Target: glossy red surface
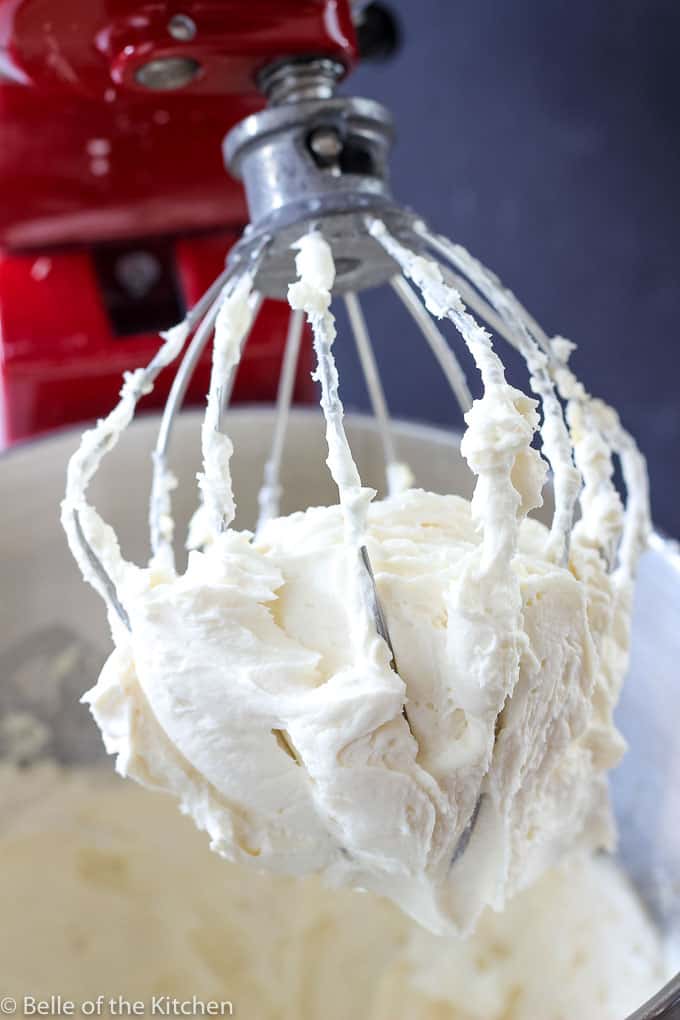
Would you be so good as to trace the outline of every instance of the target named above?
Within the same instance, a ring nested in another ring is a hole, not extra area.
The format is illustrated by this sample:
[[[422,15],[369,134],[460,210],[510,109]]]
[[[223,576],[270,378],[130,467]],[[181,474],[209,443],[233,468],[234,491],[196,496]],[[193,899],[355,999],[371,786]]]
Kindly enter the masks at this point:
[[[103,414],[111,407],[119,388],[121,370],[147,362],[159,342],[156,333],[115,337],[93,267],[93,252],[110,241],[158,239],[172,245],[185,301],[192,303],[219,272],[226,249],[247,222],[242,186],[228,177],[221,160],[221,140],[234,123],[263,105],[254,83],[259,68],[273,60],[295,54],[329,54],[352,66],[356,45],[348,0],[150,0],[0,0],[0,286],[0,363],[5,439],[12,441],[55,426]],[[287,317],[286,308],[269,303],[249,343],[233,399],[271,399],[275,393]],[[200,62],[201,72],[194,81],[176,92],[150,92],[139,86],[134,74],[144,62],[166,56],[188,56]],[[178,43],[167,30],[171,16],[180,12],[191,16],[197,29],[194,39]],[[197,373],[188,398],[203,401],[207,383],[206,361]],[[296,396],[309,399],[308,365],[302,368]],[[161,379],[153,404],[167,391],[168,379]]]
[[[282,57],[300,54],[331,54],[349,66],[355,58],[355,37],[348,0],[184,0],[180,2],[125,0],[21,0],[1,0],[0,5],[0,46],[9,60],[9,73],[17,80],[30,81],[35,87],[100,98],[111,83],[113,65],[117,83],[144,91],[131,80],[129,72],[142,61],[162,56],[179,55],[207,61],[206,73],[186,90],[192,92],[242,96],[255,90],[254,74],[265,64]],[[184,41],[175,40],[167,27],[172,16],[180,12],[192,19],[196,27],[195,37]]]
[[[115,0],[0,0],[0,192],[0,245],[15,248],[172,233],[244,224],[246,215],[241,186],[229,177],[222,164],[221,141],[233,124],[264,105],[254,83],[259,68],[275,59],[300,53],[331,54],[350,67],[356,53],[348,0],[189,0],[182,2]],[[169,55],[191,57],[203,67],[197,79],[175,92],[147,91],[137,83],[133,74],[146,61]],[[168,32],[169,19],[180,10],[195,20],[195,39],[177,43]]]
[[[148,363],[160,342],[156,332],[125,337],[114,336],[97,282],[89,249],[47,251],[40,254],[0,254],[0,329],[2,336],[2,378],[6,443],[14,442],[65,424],[92,419],[105,413],[115,404],[123,371]],[[289,309],[280,302],[265,302],[247,344],[234,386],[233,400],[271,400],[275,398]],[[221,271],[226,251],[235,238],[225,234],[210,237],[181,239],[174,246],[180,287],[188,303],[193,303]],[[311,378],[311,343],[307,334],[301,355],[295,397],[298,402],[313,399],[314,390]],[[203,403],[207,392],[211,351],[207,348],[188,390],[187,402]],[[160,376],[154,392],[140,403],[140,409],[160,406],[167,395],[174,371],[173,365]]]

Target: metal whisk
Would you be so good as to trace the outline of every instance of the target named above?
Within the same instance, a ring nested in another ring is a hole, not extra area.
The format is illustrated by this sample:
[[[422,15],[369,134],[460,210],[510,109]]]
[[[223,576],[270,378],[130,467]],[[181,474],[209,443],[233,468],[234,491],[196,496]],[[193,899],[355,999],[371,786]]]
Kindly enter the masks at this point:
[[[168,465],[172,430],[194,368],[214,332],[223,305],[247,277],[252,286],[249,298],[250,327],[265,297],[283,299],[295,274],[295,243],[307,232],[318,229],[331,247],[336,269],[334,293],[343,298],[383,446],[388,493],[408,484],[406,467],[400,464],[391,433],[388,408],[358,292],[386,283],[420,330],[440,366],[463,413],[473,405],[462,365],[434,319],[450,320],[464,341],[487,387],[503,368],[487,334],[473,314],[525,357],[531,388],[543,407],[542,452],[553,469],[555,508],[548,551],[558,562],[566,563],[577,501],[600,501],[606,526],[602,552],[611,567],[630,575],[648,529],[644,465],[634,443],[605,404],[592,400],[567,367],[568,342],[551,339],[498,279],[462,248],[430,230],[419,217],[394,201],[389,190],[387,159],[393,133],[388,110],[372,100],[334,97],[334,88],[343,68],[330,58],[281,62],[262,73],[261,85],[271,105],[237,124],[224,139],[226,165],[244,183],[252,223],[229,254],[224,272],[178,326],[174,327],[150,364],[128,377],[117,409],[97,426],[95,442],[80,456],[79,469],[87,484],[143,394],[148,392],[159,372],[180,354],[191,334],[166,404],[153,457],[154,468],[150,512],[151,549],[155,557],[172,561],[170,496],[174,481]],[[260,523],[278,514],[282,454],[303,327],[302,312],[291,313],[278,393],[276,423],[260,496]],[[64,521],[76,539],[78,562],[125,625],[130,624],[107,569],[85,534],[75,497]],[[629,497],[626,513],[609,474],[595,477],[590,464],[574,462],[574,430],[596,430],[606,458],[619,457]],[[221,434],[239,356],[226,365],[214,364],[206,426]],[[331,353],[316,351],[323,398],[343,413],[330,371],[336,372]],[[360,550],[370,587],[376,629],[390,643],[366,547]],[[247,327],[239,338],[236,355],[247,340]]]

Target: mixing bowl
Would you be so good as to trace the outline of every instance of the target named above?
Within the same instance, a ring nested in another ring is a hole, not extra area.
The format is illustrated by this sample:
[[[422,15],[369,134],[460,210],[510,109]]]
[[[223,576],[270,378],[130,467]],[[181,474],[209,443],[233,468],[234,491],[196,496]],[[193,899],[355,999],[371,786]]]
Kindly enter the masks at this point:
[[[25,766],[46,758],[69,768],[107,763],[97,729],[78,698],[94,681],[111,645],[101,601],[80,579],[57,519],[67,461],[78,442],[78,433],[68,432],[12,451],[0,459],[0,563],[2,586],[0,605],[0,756]],[[611,779],[620,835],[619,856],[653,918],[671,940],[680,928],[680,557],[677,545],[656,535],[641,564],[635,604],[631,667],[618,712],[618,723],[630,746],[626,757]],[[134,423],[105,464],[91,491],[94,503],[117,530],[125,556],[142,563],[148,555],[146,523],[151,447],[159,421],[151,416]],[[313,411],[295,411],[291,418],[283,469],[283,512],[335,501],[335,490],[325,468],[325,443],[321,418]],[[412,424],[395,424],[399,455],[414,467],[419,485],[437,491],[471,495],[473,480],[458,451],[458,437],[448,432]],[[274,414],[268,409],[243,408],[229,412],[227,429],[234,442],[234,488],[238,502],[237,527],[253,526],[257,493],[271,435]],[[199,465],[199,417],[187,412],[177,423],[171,459],[180,483],[175,496],[179,537],[195,506],[195,475]],[[348,433],[363,480],[381,490],[383,486],[381,447],[372,421],[351,414],[347,419]],[[680,1017],[680,994],[668,991],[634,1017]],[[58,876],[40,874],[35,882],[55,882]]]

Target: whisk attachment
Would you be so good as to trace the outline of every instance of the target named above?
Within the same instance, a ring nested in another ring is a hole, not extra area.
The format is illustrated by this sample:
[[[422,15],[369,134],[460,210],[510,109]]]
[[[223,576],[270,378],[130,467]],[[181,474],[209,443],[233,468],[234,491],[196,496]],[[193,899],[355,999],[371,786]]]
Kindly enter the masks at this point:
[[[281,774],[306,822],[289,842],[282,819],[289,806],[272,793],[262,855],[284,869],[325,868],[389,895],[438,932],[502,897],[511,869],[529,871],[511,835],[531,823],[521,787],[536,763],[517,736],[522,727],[563,726],[568,746],[551,740],[536,754],[558,773],[541,837],[557,850],[581,825],[586,845],[601,845],[603,829],[588,833],[592,794],[601,810],[599,771],[581,799],[578,778],[588,751],[586,694],[569,680],[582,664],[590,684],[610,684],[594,673],[625,633],[633,572],[650,530],[645,462],[611,408],[590,396],[569,367],[570,343],[547,335],[495,275],[458,245],[435,233],[390,195],[386,160],[392,133],[389,115],[376,103],[330,96],[326,69],[306,67],[304,82],[288,67],[271,77],[278,104],[237,124],[225,141],[226,158],[245,185],[252,223],[230,253],[225,271],[181,323],[169,331],[151,364],[126,376],[118,406],[86,434],[70,464],[62,520],[81,571],[106,601],[115,636],[158,680],[163,712],[166,676],[180,659],[191,698],[176,712],[180,735],[196,751],[190,718],[202,718],[231,747],[231,707],[244,695],[253,712],[247,746],[257,750],[242,772],[278,792]],[[466,424],[460,450],[477,479],[471,504],[428,493],[403,493],[414,481],[399,453],[360,292],[378,286],[401,306],[439,365]],[[241,353],[264,298],[287,298],[292,309],[277,396],[275,424],[260,493],[257,534],[235,534],[227,408]],[[152,557],[147,574],[130,573],[110,528],[87,502],[88,485],[162,369],[181,356],[154,448],[149,517]],[[284,441],[306,319],[311,328],[331,475],[338,488],[339,512],[310,511],[300,532],[296,518],[280,519]],[[205,548],[178,577],[173,558],[171,431],[199,357],[213,338],[212,372],[201,438],[200,506],[190,528],[189,546]],[[337,339],[333,303],[343,299],[382,445],[389,502],[370,510],[388,521],[386,541],[369,528],[369,507],[376,493],[363,485],[347,439],[333,346]],[[308,595],[306,569],[319,570],[316,558],[291,567],[287,542],[307,529],[316,542],[318,521],[328,528],[335,572],[329,601],[347,629],[338,667],[319,665],[326,653],[274,618],[273,599],[282,617],[300,599],[303,628],[326,603]],[[227,790],[212,837],[220,849],[254,855],[242,824],[237,780],[222,769],[209,775]],[[531,634],[527,577],[564,617],[564,641],[554,652]],[[530,394],[507,381],[500,339],[524,359]],[[540,505],[550,469],[555,504],[549,529],[525,520]],[[377,827],[372,782],[377,776],[385,792],[390,824]],[[195,817],[204,825],[206,797],[199,771],[186,780],[197,795]],[[222,689],[232,650],[226,635],[236,635],[233,690]],[[470,859],[486,877],[484,890],[466,886]],[[186,651],[182,643],[201,633],[213,651]],[[166,666],[144,660],[146,633]],[[270,656],[280,698],[262,681]],[[620,746],[604,740],[600,772]],[[615,486],[615,457],[623,470],[625,502]],[[143,613],[151,601],[163,617],[159,627]],[[559,799],[573,789],[573,818]],[[194,663],[213,680],[196,686]],[[475,369],[470,386],[457,352]],[[423,678],[419,658],[436,664]],[[588,607],[597,604],[598,621],[591,627]],[[339,816],[346,822],[341,843],[336,837]],[[242,602],[251,614],[242,625]]]
[[[219,457],[216,450],[241,348],[265,296],[284,297],[294,276],[298,239],[319,230],[330,247],[336,267],[332,294],[343,296],[384,452],[388,491],[394,492],[410,483],[408,470],[400,463],[391,434],[387,401],[357,292],[387,282],[436,357],[463,414],[473,408],[470,388],[453,347],[435,322],[437,318],[450,319],[472,354],[487,389],[503,378],[503,366],[471,312],[525,357],[531,387],[542,408],[542,455],[552,468],[555,506],[547,547],[550,557],[566,563],[577,500],[581,499],[580,533],[598,535],[604,556],[631,571],[649,527],[643,461],[633,441],[609,409],[589,397],[567,366],[569,347],[552,341],[500,280],[460,246],[431,231],[417,216],[395,203],[388,187],[388,154],[394,132],[388,111],[373,101],[332,97],[333,69],[303,61],[289,68],[278,67],[273,77],[278,104],[245,119],[225,139],[225,157],[232,171],[244,179],[252,223],[230,254],[226,269],[180,324],[167,333],[165,343],[148,367],[127,378],[118,408],[95,429],[73,466],[83,490],[121,428],[128,424],[138,400],[193,333],[168,396],[153,457],[153,478],[149,514],[152,552],[156,563],[173,566],[171,496],[175,481],[168,462],[173,423],[201,353],[219,327],[220,311],[239,289],[248,289],[248,320],[237,338],[231,336],[214,363],[203,448],[213,479],[201,483],[213,504],[213,527],[225,527],[234,509],[230,493],[219,490],[219,464],[230,456],[224,443]],[[292,313],[277,401],[276,424],[260,496],[260,525],[279,512],[280,474],[286,427],[302,333],[302,315]],[[122,618],[112,594],[116,587],[87,540],[76,497],[71,502],[71,532],[87,574]],[[620,457],[632,502],[632,511],[626,515],[613,481],[613,456]],[[319,374],[323,375],[326,353],[320,348]]]

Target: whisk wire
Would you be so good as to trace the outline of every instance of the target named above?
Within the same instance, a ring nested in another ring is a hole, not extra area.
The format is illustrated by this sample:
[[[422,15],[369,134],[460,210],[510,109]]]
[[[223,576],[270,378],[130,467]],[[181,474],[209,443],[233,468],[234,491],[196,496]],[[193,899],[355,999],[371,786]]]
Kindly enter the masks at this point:
[[[289,414],[293,393],[304,323],[304,313],[296,308],[290,315],[277,393],[276,414],[269,457],[266,462],[263,473],[263,481],[258,494],[259,513],[256,532],[260,530],[266,521],[278,516],[280,509],[280,499],[281,493],[280,474]]]
[[[532,364],[526,352],[527,345],[536,344],[546,360],[538,381],[545,415],[558,404],[555,390],[566,403],[569,419],[581,418],[585,426],[599,437],[605,455],[610,461],[614,455],[621,461],[626,491],[631,501],[625,514],[620,494],[613,481],[613,469],[604,476],[600,470],[595,473],[597,494],[592,497],[601,507],[602,534],[601,551],[610,566],[618,559],[626,575],[630,574],[637,555],[640,538],[648,532],[650,527],[645,518],[645,497],[635,498],[636,492],[646,492],[646,473],[643,460],[635,442],[613,414],[599,414],[598,404],[577,381],[558,353],[559,349],[516,297],[498,278],[460,245],[455,245],[447,238],[432,232],[420,220],[413,228],[431,247],[459,269],[493,305],[504,327],[497,330],[526,357],[531,370]],[[565,537],[563,563],[568,553],[568,539],[581,486],[581,472],[585,481],[584,499],[590,499],[589,469],[581,463],[581,471],[572,466],[571,473],[554,471],[556,506],[553,530],[563,530]],[[571,461],[571,447],[578,455],[579,445],[562,423],[557,438],[548,431],[548,439],[560,446],[564,464],[567,452]],[[545,398],[546,374],[550,380],[550,394]],[[550,443],[545,453],[552,461]],[[492,326],[492,321],[485,311],[481,313]],[[560,407],[560,422],[564,422]]]
[[[73,513],[73,520],[74,528],[83,552],[92,569],[93,573],[98,577],[102,588],[105,594],[105,601],[112,607],[127,630],[131,630],[130,617],[119,599],[116,586],[84,534],[79,514],[76,509]]]
[[[213,333],[215,322],[229,274],[221,274],[224,280],[215,297],[215,284],[210,288],[214,298],[207,308],[186,351],[175,376],[162,414],[156,446],[152,454],[153,470],[149,512],[149,524],[152,555],[157,558],[162,558],[169,562],[173,561],[171,523],[171,502],[170,491],[175,482],[168,469],[168,453],[175,419],[183,403],[187,389],[199,360]]]
[[[163,342],[147,366],[126,374],[119,401],[109,414],[84,435],[80,446],[69,462],[65,499],[62,505],[62,522],[74,553],[84,575],[100,593],[105,602],[112,608],[126,628],[130,627],[129,618],[119,599],[115,582],[106,569],[82,526],[81,511],[95,512],[89,505],[86,498],[88,487],[106,455],[116,446],[123,431],[131,422],[140,399],[151,391],[159,373],[179,356],[189,331],[186,320],[165,333]]]
[[[569,543],[576,502],[580,489],[580,475],[573,462],[571,441],[563,410],[549,368],[549,354],[544,351],[527,328],[512,296],[491,273],[461,247],[432,232],[421,222],[415,226],[418,235],[440,256],[466,276],[511,329],[512,344],[521,352],[528,366],[531,387],[541,401],[543,412],[541,431],[544,453],[553,470],[555,497],[555,508],[546,550],[547,554],[563,564],[568,560]]]
[[[249,328],[243,335],[240,342],[237,359],[220,388],[220,411],[218,429],[222,429],[224,422],[224,416],[230,404],[239,364],[246,344],[251,334],[260,311],[264,300],[263,295],[254,291],[249,298],[251,320]]]
[[[211,536],[215,537],[227,529],[232,521],[235,509],[229,468],[232,446],[223,429],[224,412],[230,398],[237,367],[240,362],[244,347],[262,303],[262,296],[254,289],[254,282],[269,244],[266,238],[249,260],[249,265],[238,270],[223,295],[215,322],[211,371],[206,410],[201,431],[201,444],[203,469],[198,476],[200,502]]]
[[[394,494],[398,464],[388,408],[366,322],[357,295],[353,292],[348,292],[345,296],[345,304],[352,332],[383,449],[388,494]]]
[[[227,264],[224,269],[205,292],[191,308],[187,313],[183,321],[190,331],[194,329],[209,308],[215,301],[220,299],[225,287],[234,275],[235,271],[235,266]]]
[[[454,394],[462,413],[466,413],[472,405],[472,397],[463,370],[457,357],[425,307],[414,289],[402,275],[395,275],[390,282],[392,288],[424,336]]]

